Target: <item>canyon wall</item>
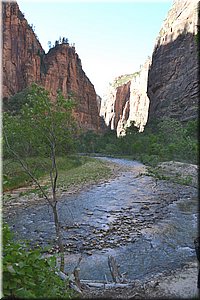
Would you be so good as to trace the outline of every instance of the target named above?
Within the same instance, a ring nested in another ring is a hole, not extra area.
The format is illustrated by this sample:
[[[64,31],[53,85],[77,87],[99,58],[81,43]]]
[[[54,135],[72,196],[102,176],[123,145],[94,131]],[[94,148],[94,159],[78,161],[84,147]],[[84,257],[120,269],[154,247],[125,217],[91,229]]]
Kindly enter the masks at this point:
[[[99,130],[100,119],[98,109],[98,99],[93,85],[88,78],[82,68],[81,61],[76,52],[74,47],[72,47],[67,43],[58,44],[46,54],[45,53],[33,30],[20,10],[16,2],[2,2],[3,18],[3,89],[2,87],[4,100],[21,91],[34,82],[46,88],[50,93],[53,100],[56,96],[57,89],[60,89],[65,97],[71,96],[75,98],[77,105],[75,113],[76,118],[80,126],[85,129]]]
[[[197,7],[198,1],[180,0],[175,0],[161,29],[158,37],[156,41],[154,50],[152,56],[152,63],[149,71],[147,92],[150,100],[149,115],[149,121],[155,118],[160,118],[165,116],[175,118],[181,121],[186,121],[197,118],[198,106],[198,88],[199,84],[198,80],[198,50],[196,37],[197,31]]]
[[[41,45],[35,35],[31,27],[27,22],[23,15],[19,9],[18,5],[14,2],[3,2],[2,5],[3,23],[2,21],[3,29],[3,75],[3,96],[8,98],[13,95],[25,88],[33,82],[40,82],[41,72],[41,60],[40,56],[44,55],[44,51]]]
[[[199,56],[197,42],[197,25],[200,24],[198,18],[198,1],[180,0],[175,0],[165,20],[156,40],[154,50],[151,58],[149,57],[139,71],[133,78],[128,78],[127,82],[121,82],[117,78],[110,86],[107,93],[102,100],[102,106],[100,112],[106,123],[112,129],[116,130],[118,136],[125,135],[126,130],[134,121],[134,125],[139,128],[139,131],[143,131],[147,122],[164,117],[169,117],[174,118],[182,122],[197,118],[198,112],[199,87],[198,68],[198,60]],[[118,85],[115,84],[118,80]]]
[[[115,78],[114,82],[109,84],[107,91],[103,97],[101,103],[100,111],[100,115],[105,121],[106,125],[110,127],[112,131],[113,130],[117,128],[118,123],[120,119],[127,101],[129,101],[130,93],[130,82],[131,78],[135,75],[131,74],[133,75],[126,75]]]
[[[139,132],[142,132],[147,122],[149,106],[149,99],[147,95],[147,81],[149,68],[151,63],[151,59],[149,57],[141,67],[139,72],[137,74],[131,81],[130,86],[130,95],[129,100],[124,108],[123,114],[121,115],[120,120],[117,125],[117,136],[121,136],[125,135],[126,128],[131,126],[132,122],[139,130]]]
[[[144,64],[140,69],[140,71],[132,74],[128,75],[121,76],[115,79],[108,89],[107,93],[102,99],[102,104],[100,114],[105,120],[106,125],[109,126],[113,130],[117,130],[117,136],[121,136],[125,135],[126,128],[130,126],[134,122],[135,126],[138,127],[139,131],[143,131],[145,125],[147,121],[149,104],[149,100],[147,96],[147,79],[149,67],[151,60],[149,57]]]

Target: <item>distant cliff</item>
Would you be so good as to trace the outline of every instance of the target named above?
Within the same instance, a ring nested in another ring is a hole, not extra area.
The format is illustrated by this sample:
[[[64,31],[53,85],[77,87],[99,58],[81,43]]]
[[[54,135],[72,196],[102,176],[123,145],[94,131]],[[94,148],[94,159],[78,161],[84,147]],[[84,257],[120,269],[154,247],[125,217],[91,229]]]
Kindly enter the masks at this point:
[[[129,75],[125,75],[117,77],[113,82],[114,83],[110,83],[108,88],[105,94],[102,98],[100,112],[100,116],[102,116],[105,121],[106,125],[110,127],[112,130],[116,129],[119,121],[122,115],[127,102],[129,101],[130,95],[130,85],[131,79],[137,74],[127,74]]]
[[[125,129],[134,122],[135,126],[139,128],[139,131],[143,131],[147,121],[151,123],[151,120],[161,118],[165,116],[177,119],[181,121],[186,121],[197,118],[198,110],[199,89],[198,66],[198,56],[199,58],[197,43],[197,22],[198,9],[197,5],[199,1],[179,0],[175,0],[172,7],[167,16],[156,40],[152,58],[147,59],[139,71],[131,78],[126,75],[118,77],[110,86],[106,94],[103,98],[100,112],[106,123],[112,129],[116,130],[118,136],[125,134]]]
[[[100,117],[99,119],[97,96],[93,85],[88,78],[82,68],[81,62],[74,48],[67,43],[59,44],[53,48],[46,54],[31,27],[20,10],[16,2],[2,2],[3,18],[3,96],[4,100],[22,90],[34,82],[43,86],[50,92],[52,99],[55,98],[57,89],[61,89],[64,96],[73,95],[77,103],[77,108],[75,114],[80,126],[86,129],[91,129],[98,130]]]
[[[156,42],[152,57],[152,62],[149,73],[148,80],[148,87],[147,92],[150,99],[149,120],[150,121],[155,118],[160,118],[164,116],[175,118],[181,121],[187,121],[191,119],[197,118],[198,106],[198,91],[199,87],[198,68],[198,60],[197,41],[195,36],[197,33],[197,7],[198,1],[196,0],[191,1],[187,0],[176,0],[168,13],[167,17],[163,24]]]
[[[106,95],[102,99],[102,104],[100,112],[101,116],[105,119],[105,123],[113,130],[113,129],[117,130],[117,135],[122,137],[125,133],[126,128],[130,126],[134,122],[135,126],[138,127],[139,131],[143,131],[145,125],[147,121],[149,104],[149,100],[147,96],[147,79],[149,67],[151,61],[149,57],[139,71],[130,75],[126,75],[118,77],[114,81],[110,86]]]

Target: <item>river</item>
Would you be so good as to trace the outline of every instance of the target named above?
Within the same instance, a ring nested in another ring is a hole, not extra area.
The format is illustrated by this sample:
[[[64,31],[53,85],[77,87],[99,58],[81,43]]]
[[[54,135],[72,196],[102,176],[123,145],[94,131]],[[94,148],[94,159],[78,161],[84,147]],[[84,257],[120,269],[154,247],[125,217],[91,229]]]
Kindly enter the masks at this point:
[[[144,174],[145,166],[139,162],[112,158],[98,158],[129,167],[129,169],[113,180],[92,187],[79,193],[61,197],[58,208],[65,247],[66,271],[72,271],[81,255],[80,276],[83,279],[104,280],[106,275],[108,281],[111,277],[108,266],[108,255],[113,255],[120,266],[120,272],[127,272],[127,278],[145,280],[150,276],[163,271],[168,271],[181,267],[185,264],[196,259],[193,240],[197,235],[197,188],[185,186],[162,180],[157,180]],[[55,232],[51,208],[46,204],[20,209],[14,216],[7,219],[19,238],[28,239],[43,246],[54,244]]]

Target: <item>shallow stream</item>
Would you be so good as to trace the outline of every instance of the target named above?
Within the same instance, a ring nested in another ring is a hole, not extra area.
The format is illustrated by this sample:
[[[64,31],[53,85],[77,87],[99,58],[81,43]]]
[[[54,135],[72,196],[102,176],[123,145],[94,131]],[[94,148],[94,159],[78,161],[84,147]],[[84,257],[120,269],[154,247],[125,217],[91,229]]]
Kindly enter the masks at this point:
[[[80,278],[85,279],[102,280],[111,279],[107,261],[109,255],[113,255],[120,266],[120,272],[127,272],[127,279],[145,279],[149,276],[162,271],[171,270],[182,266],[186,263],[196,259],[193,240],[197,235],[197,188],[172,183],[168,181],[158,180],[144,174],[145,166],[139,162],[120,159],[104,158],[98,158],[105,160],[112,161],[118,164],[129,167],[129,169],[113,180],[92,187],[79,193],[63,197],[60,201],[58,207],[66,253],[66,271],[72,271],[81,254],[83,258],[80,265]],[[54,243],[55,231],[51,208],[46,204],[32,208],[25,208],[7,220],[20,238],[31,240],[43,246]]]

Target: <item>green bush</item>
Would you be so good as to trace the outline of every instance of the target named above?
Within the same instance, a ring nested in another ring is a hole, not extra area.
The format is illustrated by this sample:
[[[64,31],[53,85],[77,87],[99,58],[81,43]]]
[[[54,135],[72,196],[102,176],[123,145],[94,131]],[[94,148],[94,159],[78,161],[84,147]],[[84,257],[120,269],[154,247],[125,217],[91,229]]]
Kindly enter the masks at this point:
[[[199,125],[197,120],[190,120],[192,121],[188,121],[185,127],[186,135],[191,137],[192,138],[197,139],[198,135],[198,125]]]
[[[30,101],[29,97],[30,89],[29,87],[25,88],[25,89],[18,93],[13,96],[12,96],[8,99],[4,99],[3,104],[3,111],[9,112],[13,115],[19,114],[20,111],[24,104],[29,103]]]
[[[110,144],[110,143],[106,145],[104,151],[105,154],[109,154],[110,155],[114,154],[118,154],[119,151],[118,150],[117,146],[114,144]]]
[[[54,273],[57,271],[56,266],[56,257],[46,258],[42,258],[41,254],[39,250],[30,250],[25,243],[21,244],[14,242],[13,237],[7,224],[3,224],[3,293],[4,297],[21,298],[56,298],[54,297],[70,299],[73,295],[68,286],[68,282],[63,281]]]

